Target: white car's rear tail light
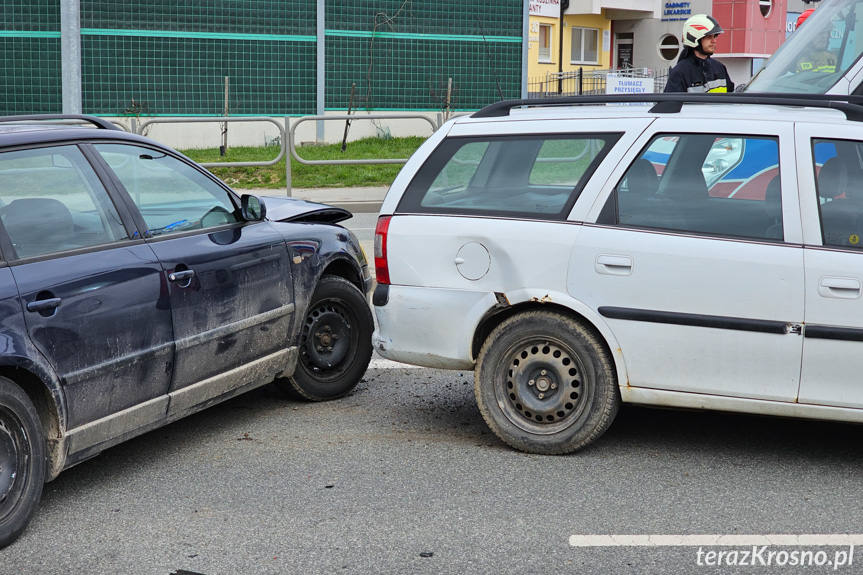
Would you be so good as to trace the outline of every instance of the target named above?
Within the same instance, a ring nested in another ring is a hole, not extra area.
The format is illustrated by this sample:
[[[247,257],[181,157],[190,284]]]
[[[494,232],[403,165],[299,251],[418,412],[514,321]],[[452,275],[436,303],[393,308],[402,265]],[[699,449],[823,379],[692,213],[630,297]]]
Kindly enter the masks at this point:
[[[387,258],[387,237],[391,216],[384,216],[379,218],[376,227],[374,242],[374,259],[376,278],[377,284],[390,284],[390,281]]]

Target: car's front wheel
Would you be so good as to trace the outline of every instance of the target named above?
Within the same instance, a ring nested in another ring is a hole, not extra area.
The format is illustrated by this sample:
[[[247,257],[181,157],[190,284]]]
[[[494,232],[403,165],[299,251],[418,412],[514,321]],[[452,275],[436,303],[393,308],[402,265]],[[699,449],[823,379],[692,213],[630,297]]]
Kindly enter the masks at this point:
[[[0,377],[0,549],[10,544],[25,530],[37,507],[41,496],[45,476],[45,458],[43,433],[36,410],[29,398],[16,384],[4,377]]]
[[[330,400],[345,396],[356,387],[368,367],[372,352],[371,337],[374,325],[370,307],[363,294],[356,286],[341,277],[326,275],[320,280],[313,294],[301,331],[298,366],[290,377],[276,378],[275,383],[278,389],[291,397],[315,401]]]
[[[596,335],[574,319],[553,312],[537,311],[519,314],[506,320],[493,330],[480,351],[475,372],[475,394],[481,412],[488,425],[501,440],[520,451],[540,454],[562,454],[572,452],[589,444],[607,430],[618,410],[620,398],[612,363],[608,353]]]

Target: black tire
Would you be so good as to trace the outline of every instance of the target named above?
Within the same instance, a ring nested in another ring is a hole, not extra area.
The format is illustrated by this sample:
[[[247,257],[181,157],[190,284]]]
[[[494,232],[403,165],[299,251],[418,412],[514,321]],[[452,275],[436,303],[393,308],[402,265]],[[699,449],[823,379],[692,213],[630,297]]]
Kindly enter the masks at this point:
[[[566,454],[582,448],[600,437],[610,426],[621,403],[614,369],[609,355],[599,338],[577,321],[554,312],[537,311],[519,314],[506,320],[491,332],[480,352],[475,373],[475,393],[479,408],[487,424],[502,441],[521,451],[538,454]]]
[[[293,376],[275,379],[276,388],[290,397],[314,401],[324,401],[343,397],[353,390],[366,372],[372,353],[371,337],[374,325],[370,307],[362,292],[354,285],[341,277],[325,275],[320,280],[314,292],[301,330],[298,363]]]
[[[37,412],[28,396],[10,380],[0,377],[0,549],[10,544],[23,532],[35,512],[41,497],[45,476],[45,444],[43,432]]]

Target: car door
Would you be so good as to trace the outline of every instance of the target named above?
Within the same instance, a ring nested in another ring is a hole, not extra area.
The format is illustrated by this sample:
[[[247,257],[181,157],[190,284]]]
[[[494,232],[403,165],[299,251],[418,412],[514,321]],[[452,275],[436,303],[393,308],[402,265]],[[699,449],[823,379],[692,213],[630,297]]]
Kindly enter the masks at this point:
[[[123,143],[98,143],[93,146],[113,172],[125,193],[132,209],[139,213],[148,244],[154,250],[167,274],[176,348],[175,362],[170,390],[174,393],[171,404],[172,414],[260,378],[272,375],[286,368],[288,327],[294,311],[290,264],[285,241],[270,223],[243,221],[236,198],[195,166],[164,151]]]
[[[26,150],[0,152],[0,190],[3,251],[9,258],[9,265],[20,294],[28,335],[60,378],[67,403],[67,430],[100,420],[111,420],[111,416],[166,394],[172,371],[173,339],[167,288],[160,264],[151,249],[139,238],[125,207],[115,205],[80,148],[73,144]],[[152,403],[140,417],[107,424],[114,435],[165,416],[165,404]],[[72,442],[72,450],[82,445]]]
[[[376,307],[379,323],[402,357],[422,358],[425,365],[448,366],[473,366],[471,339],[482,314],[495,304],[495,294],[504,294],[513,301],[563,292],[566,278],[565,261],[580,227],[565,220],[593,172],[603,169],[605,157],[618,157],[634,140],[637,127],[649,124],[644,118],[605,118],[580,120],[545,120],[496,126],[493,135],[479,135],[472,124],[455,124],[444,142],[427,158],[404,192],[388,225],[389,296],[431,298],[446,305],[397,305]],[[460,326],[449,338],[428,337],[436,329],[450,329]]]
[[[803,340],[797,332],[803,319],[803,253],[799,245],[800,229],[795,193],[793,132],[790,126],[753,122],[715,122],[716,130],[692,130],[693,120],[659,119],[633,148],[633,154],[620,165],[598,198],[591,216],[571,254],[568,290],[603,316],[619,342],[630,386],[738,397],[793,401],[797,393]]]
[[[801,211],[804,217],[806,303],[803,360],[799,397],[799,403],[863,408],[863,386],[860,382],[863,370],[863,261],[863,131],[857,126],[823,126],[799,125],[797,129]]]

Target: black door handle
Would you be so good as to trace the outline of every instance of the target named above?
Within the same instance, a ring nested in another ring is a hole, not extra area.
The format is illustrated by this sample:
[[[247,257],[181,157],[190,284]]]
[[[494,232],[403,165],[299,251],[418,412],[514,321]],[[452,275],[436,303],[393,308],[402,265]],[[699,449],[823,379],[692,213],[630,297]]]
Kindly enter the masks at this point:
[[[26,307],[29,312],[39,312],[54,309],[60,306],[62,302],[61,298],[53,297],[55,298],[51,298],[38,300],[28,303]]]

